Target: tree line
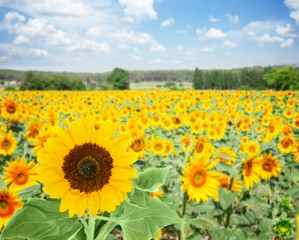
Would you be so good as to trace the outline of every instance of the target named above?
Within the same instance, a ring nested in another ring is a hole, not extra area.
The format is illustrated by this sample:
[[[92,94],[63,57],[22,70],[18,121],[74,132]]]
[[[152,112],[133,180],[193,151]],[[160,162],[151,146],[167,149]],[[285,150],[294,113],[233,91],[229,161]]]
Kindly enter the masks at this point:
[[[290,66],[279,68],[267,67],[263,68],[263,71],[258,71],[254,69],[243,68],[239,75],[235,73],[231,70],[213,70],[203,71],[196,68],[192,77],[192,84],[194,89],[212,89],[225,90],[230,89],[249,90],[253,89],[258,90],[272,89],[279,90],[299,90],[299,75],[298,70]]]

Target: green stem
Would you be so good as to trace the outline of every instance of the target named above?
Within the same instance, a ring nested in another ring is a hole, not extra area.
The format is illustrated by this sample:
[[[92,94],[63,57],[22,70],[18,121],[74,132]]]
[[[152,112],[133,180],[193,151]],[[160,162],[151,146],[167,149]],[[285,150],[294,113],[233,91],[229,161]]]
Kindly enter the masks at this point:
[[[232,208],[233,202],[226,211],[226,219],[225,228],[226,230],[229,225],[230,221],[230,219],[233,209],[233,206]],[[229,186],[229,190],[230,192],[233,184],[233,182],[234,178],[232,176],[231,179]]]
[[[91,212],[90,210],[88,221],[88,228],[86,234],[87,232],[87,240],[94,240],[95,224],[95,218],[96,220],[95,216],[93,216]]]
[[[181,218],[184,219],[184,217],[186,210],[186,206],[188,197],[187,192],[184,192],[183,194],[182,209]],[[185,232],[185,224],[183,221],[180,225],[180,240],[184,240],[186,239]]]

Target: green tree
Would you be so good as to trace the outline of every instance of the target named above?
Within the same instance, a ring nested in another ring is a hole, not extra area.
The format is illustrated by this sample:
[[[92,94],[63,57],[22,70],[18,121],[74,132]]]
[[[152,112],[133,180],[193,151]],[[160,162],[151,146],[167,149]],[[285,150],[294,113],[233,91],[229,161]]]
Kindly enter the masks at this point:
[[[201,71],[197,68],[196,68],[193,75],[192,80],[192,85],[194,89],[202,89],[204,84],[202,75]]]
[[[44,90],[46,85],[45,80],[42,76],[41,74],[35,74],[31,71],[27,71],[26,74],[25,78],[21,85],[20,86],[20,90]]]
[[[107,77],[107,83],[113,85],[113,88],[116,89],[122,90],[127,89],[129,89],[129,80],[130,76],[129,72],[123,69],[119,68],[115,68]]]
[[[278,68],[274,68],[267,72],[269,73],[264,74],[263,77],[267,82],[269,85],[273,85],[276,90],[298,90],[299,88],[299,78],[298,73],[295,69],[290,66],[286,66],[288,67]]]
[[[81,78],[74,78],[73,80],[72,78],[71,85],[71,90],[78,90],[76,91],[80,90],[83,91],[81,90],[86,90],[86,87]]]

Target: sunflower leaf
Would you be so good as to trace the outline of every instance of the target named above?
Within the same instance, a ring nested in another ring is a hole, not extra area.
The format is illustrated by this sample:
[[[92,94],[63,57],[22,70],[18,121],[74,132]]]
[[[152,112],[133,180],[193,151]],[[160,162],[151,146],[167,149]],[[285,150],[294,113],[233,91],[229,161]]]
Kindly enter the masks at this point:
[[[219,196],[219,200],[220,206],[221,206],[223,210],[225,210],[234,202],[238,195],[238,193],[236,192],[228,191],[223,188],[219,188],[218,191]]]
[[[32,240],[49,240],[53,239],[62,240],[66,240],[75,235],[80,230],[82,226],[79,222],[78,217],[69,218],[68,213],[63,213],[59,212],[59,201],[55,200],[33,199],[29,199],[25,205],[20,209],[16,211],[14,215],[2,231],[1,240],[13,238],[26,238]]]
[[[168,167],[164,168],[151,168],[139,174],[139,176],[135,181],[134,179],[135,187],[136,185],[139,190],[149,191],[148,192],[156,191],[158,187],[162,185],[164,183],[169,170],[172,167]]]
[[[124,239],[135,240],[145,240],[150,239],[157,231],[163,227],[171,224],[180,223],[183,221],[175,212],[171,210],[169,206],[162,202],[158,199],[151,197],[147,193],[136,190],[131,197],[132,202],[134,202],[141,207],[137,207],[125,201],[116,211],[111,214],[111,221],[117,223],[121,226],[124,233]]]

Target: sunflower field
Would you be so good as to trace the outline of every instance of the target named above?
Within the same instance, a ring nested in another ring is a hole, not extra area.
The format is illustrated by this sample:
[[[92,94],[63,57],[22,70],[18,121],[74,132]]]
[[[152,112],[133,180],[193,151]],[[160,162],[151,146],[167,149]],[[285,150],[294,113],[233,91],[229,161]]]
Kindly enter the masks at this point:
[[[256,239],[263,240],[296,239],[299,217],[299,92],[285,91],[175,91],[165,90],[127,91],[93,91],[89,92],[49,91],[0,92],[0,165],[1,171],[0,188],[0,217],[1,239],[72,240],[98,240],[111,239],[139,240],[156,239],[180,240],[223,239]]]

